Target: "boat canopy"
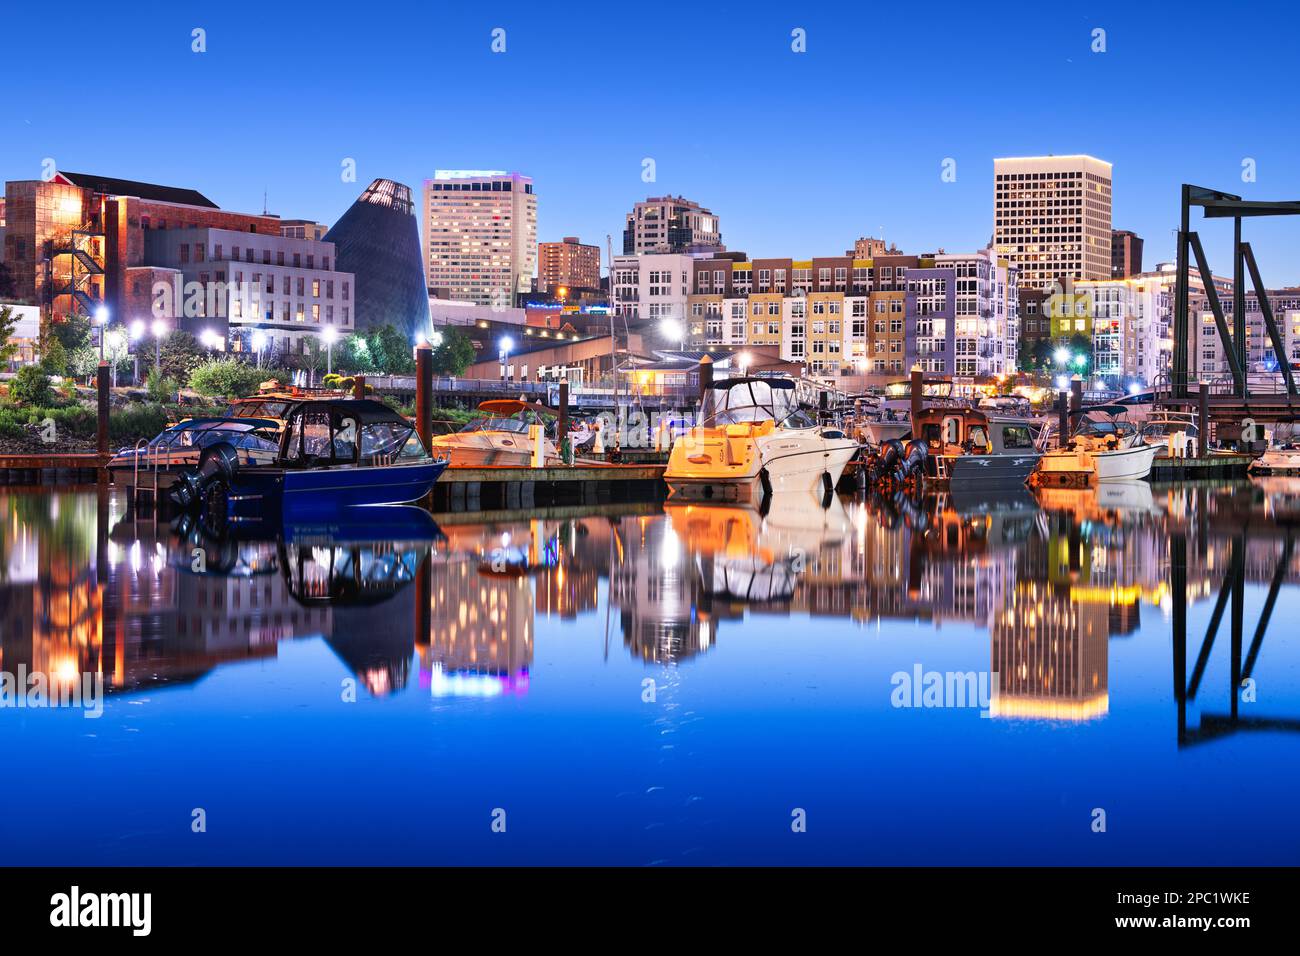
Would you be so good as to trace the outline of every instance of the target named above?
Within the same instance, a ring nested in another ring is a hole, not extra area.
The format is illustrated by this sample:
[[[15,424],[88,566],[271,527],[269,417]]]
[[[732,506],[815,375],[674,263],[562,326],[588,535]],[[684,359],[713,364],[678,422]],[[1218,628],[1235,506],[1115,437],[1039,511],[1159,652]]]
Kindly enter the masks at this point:
[[[312,400],[300,402],[290,413],[280,458],[282,463],[290,466],[311,467],[346,464],[379,465],[426,459],[428,455],[411,422],[383,403],[373,400]]]
[[[557,411],[541,404],[515,399],[492,399],[481,402],[477,409],[498,416],[512,416],[524,410],[529,410],[539,414],[558,415]]]
[[[773,421],[779,426],[798,428],[812,427],[815,423],[799,406],[795,394],[794,383],[788,379],[753,377],[744,377],[713,382],[712,391],[720,394],[706,394],[702,422],[705,426],[720,426]]]

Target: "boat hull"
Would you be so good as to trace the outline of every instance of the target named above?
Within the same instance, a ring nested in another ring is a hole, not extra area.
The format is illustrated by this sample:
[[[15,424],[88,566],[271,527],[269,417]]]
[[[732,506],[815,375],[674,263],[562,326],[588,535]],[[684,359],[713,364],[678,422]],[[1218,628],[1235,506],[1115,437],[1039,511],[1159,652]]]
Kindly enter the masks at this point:
[[[819,492],[828,488],[833,489],[838,482],[846,466],[858,449],[857,443],[846,440],[827,439],[815,433],[784,435],[779,432],[758,441],[764,470],[773,493]]]
[[[405,465],[348,467],[302,470],[271,468],[242,471],[236,476],[228,497],[227,517],[234,522],[273,518],[287,522],[340,513],[351,508],[408,504],[422,499],[429,493],[447,466],[445,459]]]
[[[1138,444],[1130,447],[1104,451],[1091,451],[1083,449],[1054,451],[1042,455],[1037,472],[1045,483],[1088,483],[1092,482],[1138,480],[1148,477],[1157,451],[1157,446]]]
[[[1037,467],[1042,456],[1037,453],[1012,454],[1007,452],[994,454],[964,455],[951,459],[948,468],[949,488],[953,490],[979,490],[1002,491],[1022,487]]]
[[[451,467],[511,466],[523,468],[532,464],[533,445],[527,436],[515,433],[482,431],[482,432],[458,433],[433,439],[430,450],[433,454],[449,457]],[[553,464],[559,459],[552,443],[543,438],[543,453],[548,464]]]
[[[1251,462],[1247,472],[1253,475],[1300,475],[1300,452],[1280,452],[1270,451],[1264,453],[1261,457]]]

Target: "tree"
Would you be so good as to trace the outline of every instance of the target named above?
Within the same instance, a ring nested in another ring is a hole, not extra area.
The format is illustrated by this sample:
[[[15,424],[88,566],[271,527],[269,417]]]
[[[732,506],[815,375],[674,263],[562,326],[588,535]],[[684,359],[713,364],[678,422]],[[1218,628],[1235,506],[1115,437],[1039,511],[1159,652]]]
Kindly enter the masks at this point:
[[[10,306],[0,306],[0,364],[6,364],[18,352],[18,344],[11,340],[18,321],[15,310]]]
[[[231,358],[209,360],[197,367],[190,373],[189,384],[196,392],[206,396],[245,397],[254,394],[265,377],[264,371],[250,364]]]
[[[435,372],[442,375],[459,376],[473,363],[476,356],[475,349],[469,336],[461,330],[448,326],[441,331],[441,343],[433,349],[432,366]]]
[[[48,376],[36,365],[28,365],[19,370],[10,382],[9,391],[10,398],[25,405],[36,407],[43,407],[51,401],[52,395]]]
[[[192,334],[178,329],[171,332],[164,338],[161,347],[161,366],[163,374],[167,377],[181,383],[187,383],[191,372],[208,358],[207,352]]]
[[[326,369],[328,360],[327,349],[317,335],[307,336],[305,350],[300,357],[301,366],[311,373],[311,381],[314,382],[318,374]]]
[[[47,322],[44,332],[58,340],[69,354],[81,347],[91,344],[92,335],[90,319],[85,316],[77,313],[65,316],[61,319]]]
[[[368,338],[368,344],[378,370],[388,374],[411,374],[414,370],[414,360],[412,346],[405,334],[391,324],[386,324],[374,330]]]
[[[56,336],[50,335],[42,337],[39,366],[42,372],[48,375],[62,376],[68,373],[68,358],[67,351],[60,340]]]
[[[374,371],[376,367],[374,357],[364,336],[355,333],[346,337],[341,343],[337,352],[339,360],[337,366],[357,374]]]
[[[178,389],[178,384],[176,380],[166,375],[156,367],[150,369],[146,378],[146,388],[151,400],[161,404],[172,400]]]

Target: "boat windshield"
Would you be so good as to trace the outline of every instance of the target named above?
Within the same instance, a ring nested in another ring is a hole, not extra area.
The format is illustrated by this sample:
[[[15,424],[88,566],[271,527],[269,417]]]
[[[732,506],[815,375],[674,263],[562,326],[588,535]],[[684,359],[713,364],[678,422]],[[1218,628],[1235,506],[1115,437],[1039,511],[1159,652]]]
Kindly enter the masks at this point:
[[[234,418],[263,418],[282,419],[286,418],[288,409],[292,403],[286,400],[256,400],[252,401],[243,401],[230,405],[227,412],[228,416]]]
[[[1196,424],[1189,418],[1162,418],[1160,419],[1150,419],[1142,428],[1142,437],[1147,438],[1166,438],[1178,432],[1184,432],[1188,435],[1194,437],[1199,433]]]
[[[527,434],[532,422],[518,418],[478,418],[465,425],[460,431],[464,433],[483,431],[504,431],[519,434]]]
[[[762,422],[770,420],[782,427],[795,428],[812,427],[815,423],[798,405],[793,387],[774,387],[763,380],[746,380],[732,385],[715,398],[716,405],[703,424],[717,426]]]
[[[1079,436],[1089,436],[1103,438],[1112,436],[1121,437],[1132,436],[1136,430],[1131,423],[1112,420],[1104,420],[1084,419],[1075,433]]]

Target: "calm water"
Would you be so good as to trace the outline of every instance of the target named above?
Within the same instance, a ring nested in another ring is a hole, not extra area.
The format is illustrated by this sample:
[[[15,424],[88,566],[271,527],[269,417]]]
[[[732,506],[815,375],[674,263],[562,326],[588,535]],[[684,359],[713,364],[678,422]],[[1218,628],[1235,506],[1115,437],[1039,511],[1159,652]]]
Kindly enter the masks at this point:
[[[738,507],[636,506],[505,517],[372,513],[356,524],[290,529],[278,540],[213,544],[130,514],[119,495],[0,493],[0,671],[50,674],[55,685],[102,673],[106,698],[97,720],[74,708],[0,708],[0,737],[9,775],[0,793],[0,857],[6,863],[632,863],[1296,863],[1300,858],[1300,635],[1300,562],[1289,537],[1300,517],[1300,483],[1210,489],[1131,486],[984,502],[938,500],[921,507],[875,501],[778,500],[766,515]],[[970,706],[898,707],[902,675],[998,672],[997,698]],[[1280,582],[1268,629],[1255,639],[1273,580]],[[1235,642],[1233,581],[1243,597]],[[1186,656],[1173,636],[1185,610]],[[1202,656],[1206,630],[1217,616],[1217,638]],[[192,832],[195,808],[204,812],[207,832]],[[1105,810],[1105,833],[1092,832],[1096,809]],[[493,833],[494,811],[504,811],[506,833]],[[1234,703],[1234,665],[1246,685]]]

